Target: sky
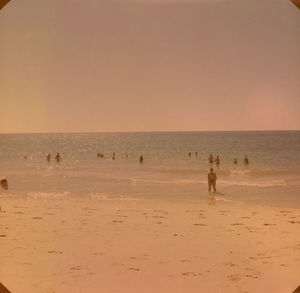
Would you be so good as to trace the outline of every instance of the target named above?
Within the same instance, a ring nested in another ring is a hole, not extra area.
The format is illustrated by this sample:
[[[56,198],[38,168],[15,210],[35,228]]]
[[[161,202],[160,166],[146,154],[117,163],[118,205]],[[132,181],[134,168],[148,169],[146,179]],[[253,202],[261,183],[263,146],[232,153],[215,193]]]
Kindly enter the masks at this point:
[[[288,0],[86,0],[53,0],[49,1],[33,0],[19,1],[13,0],[0,11],[0,133],[55,132],[158,131],[268,130],[300,130],[300,10]]]

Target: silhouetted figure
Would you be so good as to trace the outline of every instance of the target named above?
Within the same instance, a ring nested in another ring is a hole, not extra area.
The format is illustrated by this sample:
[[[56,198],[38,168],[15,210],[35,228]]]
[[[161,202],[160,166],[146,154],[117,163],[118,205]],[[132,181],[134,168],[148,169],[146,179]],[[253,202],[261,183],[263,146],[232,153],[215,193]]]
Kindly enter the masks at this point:
[[[99,153],[97,153],[97,157],[101,157],[101,154]]]
[[[115,156],[113,154],[112,159],[113,160],[115,160]]]
[[[25,154],[24,159],[27,159],[27,155],[26,156]]]
[[[208,158],[210,164],[213,164],[214,160],[213,156],[211,153]]]
[[[0,183],[2,188],[6,190],[8,189],[8,183],[7,179],[1,179]]]
[[[191,152],[190,153],[189,151],[188,156],[191,157]]]
[[[238,162],[236,158],[234,160],[234,164],[237,164]]]
[[[139,159],[140,163],[142,164],[144,160],[143,156],[141,155]]]
[[[195,156],[198,157],[198,152],[195,152]]]
[[[218,154],[215,160],[216,165],[220,165],[220,159]]]
[[[212,171],[214,171],[212,167],[210,170],[210,173],[208,175],[208,187],[210,192],[211,188],[212,186],[213,188],[216,193],[216,183],[217,177],[215,173]]]
[[[128,157],[127,153],[125,157],[128,158]]]
[[[61,157],[59,153],[57,153],[55,157],[56,161],[59,162],[60,162],[61,158]]]
[[[244,160],[244,164],[247,165],[249,164],[249,161],[247,155],[245,155]]]
[[[49,152],[46,157],[47,161],[49,162],[51,160],[51,156]]]

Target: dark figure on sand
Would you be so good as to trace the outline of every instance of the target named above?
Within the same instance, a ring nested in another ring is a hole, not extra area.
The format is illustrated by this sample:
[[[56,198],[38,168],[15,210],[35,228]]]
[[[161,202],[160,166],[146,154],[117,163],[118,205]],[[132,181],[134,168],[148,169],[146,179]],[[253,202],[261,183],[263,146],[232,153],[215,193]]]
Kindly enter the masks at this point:
[[[8,189],[8,183],[7,179],[1,179],[0,183],[2,188],[6,190]]]
[[[216,165],[220,165],[220,159],[218,154],[215,160]]]
[[[213,164],[214,160],[213,156],[211,153],[208,158],[210,164]]]
[[[59,153],[57,153],[55,157],[56,161],[59,162],[60,162],[61,158],[61,157]]]
[[[144,159],[142,155],[141,155],[139,159],[140,163],[142,164]]]
[[[247,155],[245,155],[244,160],[244,164],[247,165],[249,164],[249,161]]]
[[[208,185],[209,191],[211,191],[211,187],[213,187],[213,188],[216,193],[216,183],[217,177],[215,173],[212,171],[214,171],[212,167],[210,170],[210,173],[208,175]]]

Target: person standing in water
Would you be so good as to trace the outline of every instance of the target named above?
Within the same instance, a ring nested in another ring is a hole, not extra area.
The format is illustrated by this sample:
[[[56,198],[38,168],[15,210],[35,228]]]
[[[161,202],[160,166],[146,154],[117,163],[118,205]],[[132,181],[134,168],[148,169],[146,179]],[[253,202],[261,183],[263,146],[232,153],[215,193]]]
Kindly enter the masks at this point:
[[[213,164],[214,160],[213,156],[211,153],[208,158],[210,164]]]
[[[208,175],[208,185],[209,191],[211,191],[211,187],[213,187],[215,193],[216,191],[216,185],[217,177],[215,173],[213,171],[215,170],[212,168],[211,167],[210,172]]]
[[[47,161],[49,162],[51,158],[51,156],[49,152],[46,157]]]
[[[220,165],[220,159],[218,154],[215,160],[216,165]]]
[[[238,163],[236,157],[234,160],[234,164],[237,164]]]
[[[142,165],[144,159],[142,155],[141,155],[139,160]]]
[[[57,153],[55,157],[56,161],[59,162],[60,162],[61,158],[61,157],[59,153]]]
[[[249,164],[249,161],[247,155],[245,155],[244,160],[244,164],[247,165]]]

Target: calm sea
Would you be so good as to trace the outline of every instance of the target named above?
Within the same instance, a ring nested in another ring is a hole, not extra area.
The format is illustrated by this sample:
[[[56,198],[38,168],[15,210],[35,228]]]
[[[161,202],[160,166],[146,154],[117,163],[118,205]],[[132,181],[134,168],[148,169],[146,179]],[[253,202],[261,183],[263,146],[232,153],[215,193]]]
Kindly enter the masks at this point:
[[[274,132],[171,132],[149,133],[87,133],[45,134],[0,134],[0,177],[6,177],[10,188],[6,191],[0,188],[0,197],[45,198],[87,198],[100,200],[121,199],[127,200],[139,198],[144,199],[188,200],[201,199],[207,200],[209,196],[207,189],[207,173],[211,166],[208,162],[208,154],[219,155],[221,160],[220,166],[213,166],[218,177],[217,186],[218,192],[216,196],[221,200],[228,201],[262,203],[272,205],[300,206],[300,131],[278,131]],[[63,159],[58,163],[53,158],[58,151]],[[246,167],[243,163],[243,157],[247,154],[250,162]],[[47,163],[46,156],[51,152],[51,161]],[[104,158],[97,158],[97,152],[104,154]],[[141,154],[144,158],[143,164],[138,163]],[[233,163],[234,158],[238,159],[238,165]],[[115,152],[115,161],[111,158]],[[190,151],[192,156],[187,156]]]

